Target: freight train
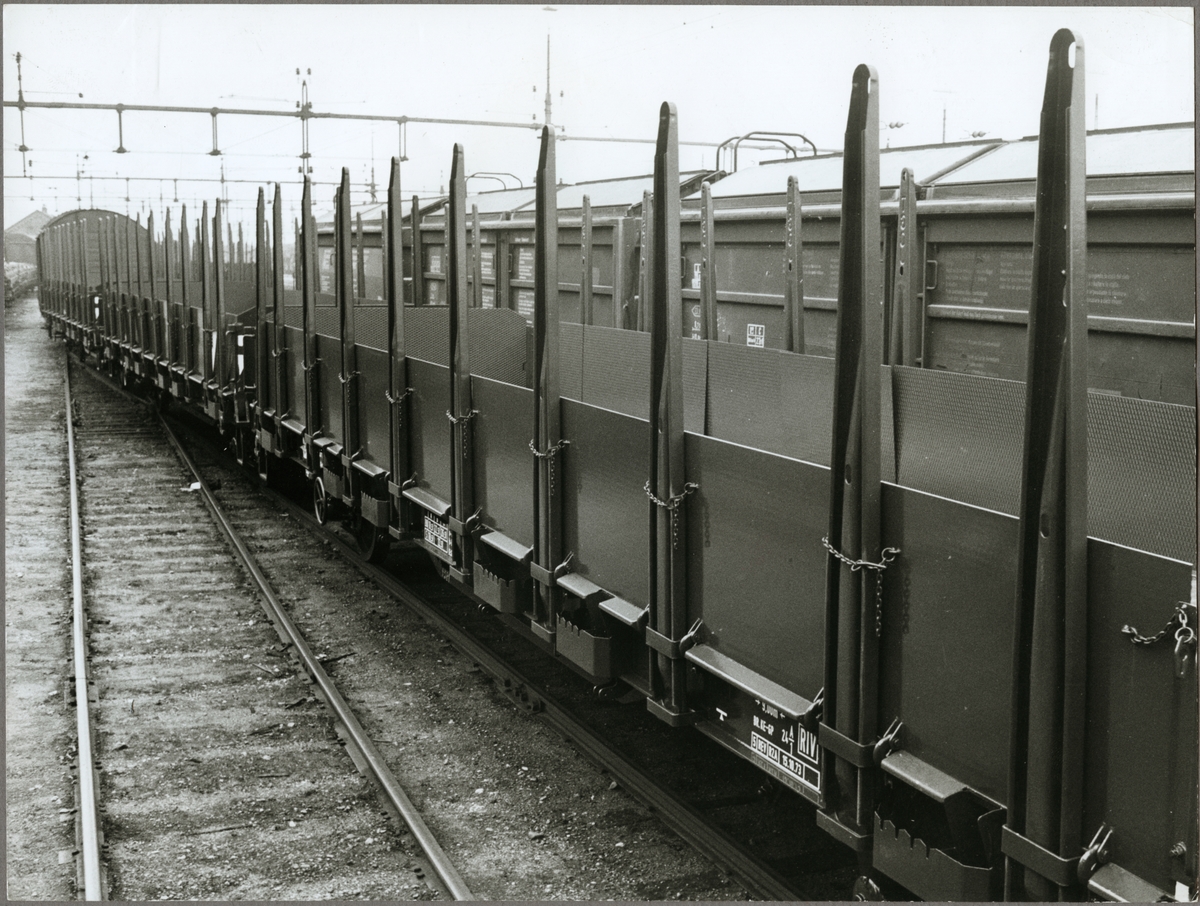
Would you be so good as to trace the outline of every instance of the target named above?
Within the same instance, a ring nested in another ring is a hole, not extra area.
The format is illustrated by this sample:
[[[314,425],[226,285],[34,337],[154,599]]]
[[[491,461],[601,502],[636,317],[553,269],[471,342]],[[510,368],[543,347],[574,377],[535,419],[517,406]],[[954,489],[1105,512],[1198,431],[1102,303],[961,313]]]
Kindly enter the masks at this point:
[[[449,196],[404,214],[397,163],[379,216],[352,218],[345,170],[331,223],[318,226],[305,182],[291,290],[278,185],[269,220],[262,193],[252,244],[214,217],[157,232],[111,212],[77,211],[49,223],[38,242],[42,309],[50,326],[120,377],[209,417],[264,479],[303,469],[318,520],[342,519],[374,560],[397,540],[424,548],[447,580],[593,682],[636,689],[659,719],[707,734],[815,804],[821,827],[859,854],[862,896],[884,875],[926,900],[1188,899],[1196,895],[1197,801],[1195,275],[1193,126],[1084,133],[1083,43],[1064,30],[1053,36],[1039,136],[1021,141],[879,150],[877,73],[863,65],[853,75],[844,151],[723,173],[679,173],[675,107],[662,105],[653,176],[564,187],[556,180],[553,129],[544,130],[535,188],[466,196],[465,151],[455,145]]]

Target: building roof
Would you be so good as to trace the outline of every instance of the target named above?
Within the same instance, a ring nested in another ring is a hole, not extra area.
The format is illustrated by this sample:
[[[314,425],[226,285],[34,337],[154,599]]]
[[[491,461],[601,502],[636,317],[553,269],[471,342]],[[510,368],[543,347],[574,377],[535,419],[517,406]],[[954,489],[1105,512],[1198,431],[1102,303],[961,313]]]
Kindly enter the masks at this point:
[[[5,235],[18,234],[32,239],[38,235],[44,225],[52,219],[51,215],[42,210],[36,210],[5,229]]]

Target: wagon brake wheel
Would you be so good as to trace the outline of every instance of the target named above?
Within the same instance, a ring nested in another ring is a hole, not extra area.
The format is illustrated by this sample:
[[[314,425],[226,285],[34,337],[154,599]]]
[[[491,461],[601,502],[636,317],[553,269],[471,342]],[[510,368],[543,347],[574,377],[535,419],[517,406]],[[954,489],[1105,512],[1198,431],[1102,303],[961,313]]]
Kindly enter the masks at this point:
[[[313,513],[319,525],[326,525],[330,516],[331,502],[321,477],[314,477],[312,487]]]

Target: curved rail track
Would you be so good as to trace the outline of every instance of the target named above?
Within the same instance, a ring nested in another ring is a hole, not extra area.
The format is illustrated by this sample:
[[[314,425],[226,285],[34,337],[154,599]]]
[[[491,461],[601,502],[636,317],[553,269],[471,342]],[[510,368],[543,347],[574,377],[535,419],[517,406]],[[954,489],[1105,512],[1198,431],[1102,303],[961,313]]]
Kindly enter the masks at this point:
[[[696,849],[726,869],[755,896],[773,900],[795,900],[799,897],[787,879],[706,818],[703,813],[663,786],[540,685],[537,680],[499,657],[496,653],[386,569],[361,560],[350,542],[326,532],[309,512],[278,493],[267,492],[310,530],[331,538],[336,549],[372,581],[437,628],[462,653],[473,660],[521,705],[537,714],[563,736],[610,772],[619,784],[658,812],[668,826]]]
[[[718,826],[701,809],[667,787],[620,750],[567,705],[557,699],[540,679],[513,664],[423,595],[384,566],[364,561],[352,541],[320,524],[310,510],[279,491],[260,485],[260,492],[316,536],[325,541],[374,584],[422,618],[495,681],[500,690],[523,709],[533,713],[611,774],[618,784],[653,809],[673,832],[736,879],[752,896],[773,900],[808,899],[799,892],[793,878],[774,868],[742,842]],[[171,431],[172,441],[198,477],[178,437]],[[210,491],[206,502],[218,506]]]
[[[405,821],[437,875],[452,898],[463,902],[476,899],[457,870],[388,766],[385,760],[323,667],[307,641],[288,615],[271,584],[257,563],[252,552],[227,517],[205,479],[169,424],[163,419],[160,423],[176,452],[193,475],[209,511],[260,591],[269,615],[299,659],[304,669],[319,688],[326,703],[347,731],[347,744],[353,748],[355,763],[366,766],[365,772]]]
[[[803,895],[805,885],[768,862],[749,845],[714,824],[706,806],[689,801],[617,749],[604,734],[555,697],[542,681],[510,662],[415,589],[384,568],[363,562],[350,542],[317,524],[308,511],[276,491],[259,487],[267,498],[336,550],[375,585],[413,611],[493,679],[502,692],[542,720],[609,773],[621,787],[652,808],[672,831],[739,882],[752,896],[775,900],[813,898]],[[247,542],[240,535],[169,420],[159,418],[165,434],[194,481],[213,519],[256,585],[277,632],[299,660],[341,727],[353,760],[408,825],[447,894],[459,900],[476,899],[429,829],[315,654],[287,612]],[[189,438],[188,446],[211,446],[204,437]],[[110,380],[97,379],[116,391]],[[144,404],[145,400],[117,391]]]

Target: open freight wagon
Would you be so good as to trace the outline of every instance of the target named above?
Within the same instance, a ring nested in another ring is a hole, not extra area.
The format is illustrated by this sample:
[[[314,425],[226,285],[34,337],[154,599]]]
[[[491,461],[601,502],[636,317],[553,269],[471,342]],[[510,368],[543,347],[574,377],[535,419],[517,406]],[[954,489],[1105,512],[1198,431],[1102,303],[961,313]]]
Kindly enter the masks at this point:
[[[195,243],[159,241],[118,215],[66,214],[39,241],[47,321],[127,378],[208,413],[265,478],[281,467],[304,469],[319,518],[343,517],[373,558],[398,539],[422,546],[456,586],[594,682],[627,684],[667,723],[697,728],[813,802],[827,831],[858,853],[867,895],[875,873],[930,899],[1185,899],[1195,894],[1197,849],[1196,470],[1194,387],[1194,167],[1181,150],[1192,127],[1083,134],[1083,46],[1065,30],[1054,38],[1039,139],[880,152],[877,77],[867,66],[855,71],[844,154],[772,164],[727,176],[678,173],[675,108],[663,105],[653,179],[559,187],[551,131],[544,134],[536,189],[466,196],[465,153],[456,146],[448,199],[404,218],[396,164],[384,218],[352,219],[345,173],[333,223],[319,229],[306,183],[293,290],[287,289],[278,188],[270,229],[261,203],[253,255],[224,255],[219,211],[209,245],[207,215]]]

